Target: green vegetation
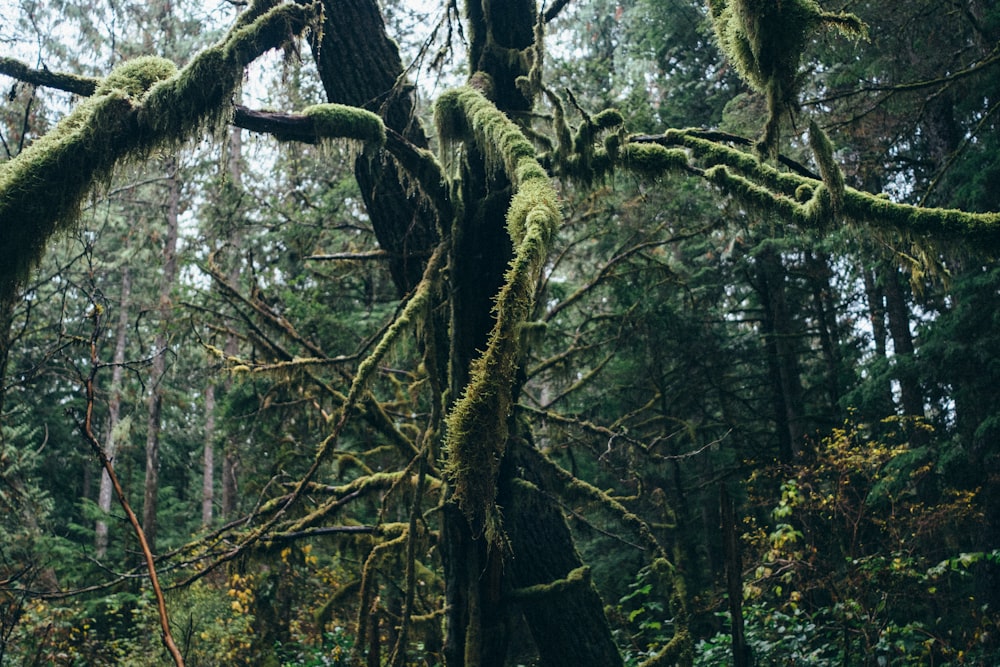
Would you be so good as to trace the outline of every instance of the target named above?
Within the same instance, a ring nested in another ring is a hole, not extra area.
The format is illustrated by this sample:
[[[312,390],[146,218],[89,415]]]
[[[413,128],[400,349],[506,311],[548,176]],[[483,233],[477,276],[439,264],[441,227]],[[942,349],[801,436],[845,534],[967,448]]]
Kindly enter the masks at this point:
[[[491,667],[994,665],[1000,655],[1000,333],[1000,75],[1000,11],[986,3],[823,6],[813,0],[472,2],[435,13],[393,3],[257,1],[207,9],[196,3],[127,3],[0,8],[0,73],[7,96],[0,127],[0,665],[325,665]]]

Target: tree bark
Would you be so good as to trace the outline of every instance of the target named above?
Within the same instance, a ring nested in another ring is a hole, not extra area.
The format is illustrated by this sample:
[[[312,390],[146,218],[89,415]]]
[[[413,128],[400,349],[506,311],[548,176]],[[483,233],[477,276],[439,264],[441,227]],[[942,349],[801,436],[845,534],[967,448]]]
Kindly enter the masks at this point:
[[[126,348],[131,286],[131,273],[127,266],[122,271],[121,289],[115,347],[113,357],[112,375],[108,411],[108,417],[104,449],[107,458],[112,465],[118,449],[118,438],[115,432],[119,423]],[[102,471],[98,499],[98,505],[103,514],[109,514],[113,499],[113,485],[106,471]],[[108,544],[108,523],[102,519],[96,522],[95,531],[95,554],[99,560],[106,555]]]
[[[177,265],[176,251],[178,235],[178,221],[180,201],[180,182],[178,177],[176,160],[170,159],[167,165],[169,172],[169,188],[163,254],[164,252],[163,272],[160,286],[159,305],[160,324],[155,341],[155,354],[152,365],[151,378],[152,388],[148,403],[145,481],[144,486],[143,529],[150,548],[155,553],[156,545],[156,523],[158,502],[161,417],[166,369],[166,357],[168,341],[168,329],[171,317],[171,294],[176,277]]]
[[[912,367],[915,351],[909,318],[909,309],[898,269],[891,267],[884,273],[883,289],[885,294],[889,328],[897,361],[895,377],[900,386],[900,406],[904,415],[911,416],[924,417],[924,397],[918,379]]]
[[[777,251],[772,247],[767,247],[758,254],[758,287],[764,312],[762,323],[762,331],[772,384],[776,419],[778,425],[779,455],[785,462],[800,456],[804,432],[804,423],[802,389],[797,353],[794,343],[798,333],[794,328],[791,314],[788,306],[785,281],[785,268]]]

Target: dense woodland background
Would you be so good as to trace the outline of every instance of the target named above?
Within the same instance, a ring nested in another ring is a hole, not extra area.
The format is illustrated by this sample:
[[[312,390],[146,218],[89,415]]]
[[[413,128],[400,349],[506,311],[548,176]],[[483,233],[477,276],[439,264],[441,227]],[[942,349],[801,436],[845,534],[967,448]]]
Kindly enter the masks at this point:
[[[792,71],[758,75],[785,88],[752,87],[720,50],[712,19],[727,3],[689,0],[573,0],[537,7],[529,0],[416,6],[391,0],[325,0],[308,24],[280,35],[281,48],[231,68],[243,89],[212,114],[94,175],[78,208],[3,304],[0,332],[0,656],[1,665],[145,665],[169,662],[147,564],[94,449],[109,457],[155,558],[173,639],[187,665],[993,665],[1000,656],[1000,222],[990,216],[953,218],[978,233],[913,227],[904,215],[870,213],[881,203],[1000,212],[1000,7],[984,0],[832,3],[866,23],[866,39],[812,24]],[[124,61],[155,54],[183,68],[226,35],[246,3],[25,1],[0,5],[1,190],[19,156],[95,93],[95,84]],[[498,108],[528,137],[557,191],[563,218],[517,292],[492,309],[512,256],[530,247],[532,214],[512,243],[503,222],[514,191],[529,192],[523,149],[488,145]],[[323,140],[302,111],[324,101],[365,107],[386,119],[387,141]],[[811,218],[788,210],[837,185],[829,164],[839,166],[849,198]],[[761,19],[765,37],[791,28],[780,3],[731,1]],[[501,360],[484,373],[510,381],[475,403],[476,359],[484,349]],[[754,146],[770,117],[780,124],[780,138]],[[36,224],[32,216],[0,218],[1,231]],[[40,188],[43,200],[63,197],[58,177]],[[756,190],[724,177],[740,170]],[[785,193],[774,168],[796,180]]]

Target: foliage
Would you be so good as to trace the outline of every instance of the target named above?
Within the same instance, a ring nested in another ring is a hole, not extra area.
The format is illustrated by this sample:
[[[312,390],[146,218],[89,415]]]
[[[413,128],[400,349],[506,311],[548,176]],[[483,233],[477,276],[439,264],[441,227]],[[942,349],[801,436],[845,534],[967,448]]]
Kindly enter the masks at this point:
[[[750,491],[760,497],[764,486],[781,478],[779,501],[771,510],[767,528],[752,525],[746,534],[754,559],[754,577],[746,583],[748,637],[760,632],[756,655],[782,656],[792,648],[824,665],[862,660],[872,664],[926,664],[959,659],[960,655],[984,655],[992,651],[992,640],[981,624],[991,625],[992,611],[975,597],[971,573],[958,563],[970,564],[984,557],[957,556],[971,545],[972,528],[981,518],[982,508],[977,489],[935,489],[941,480],[933,453],[912,443],[927,425],[889,417],[881,426],[885,430],[877,441],[870,436],[870,427],[849,422],[818,443],[811,463],[759,473]],[[945,588],[961,594],[943,600],[938,592]]]

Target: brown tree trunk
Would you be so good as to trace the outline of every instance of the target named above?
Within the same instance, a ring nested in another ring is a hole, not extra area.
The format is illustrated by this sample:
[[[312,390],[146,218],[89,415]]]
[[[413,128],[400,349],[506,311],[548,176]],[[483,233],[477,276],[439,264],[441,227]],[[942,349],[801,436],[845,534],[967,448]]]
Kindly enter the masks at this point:
[[[178,236],[178,222],[180,199],[180,187],[176,160],[172,159],[166,164],[170,173],[164,246],[164,260],[159,299],[159,329],[155,341],[155,354],[152,365],[151,378],[152,388],[148,403],[148,410],[143,517],[142,527],[151,551],[155,552],[157,526],[156,521],[159,485],[158,481],[162,406],[163,402],[166,365],[166,350],[168,342],[168,328],[171,317],[171,295],[177,271],[176,249]]]
[[[546,494],[524,495],[530,507],[506,504],[504,518],[515,551],[511,560],[475,533],[458,507],[448,502],[442,513],[441,551],[446,583],[446,633],[444,656],[447,667],[503,667],[515,617],[510,596],[514,588],[532,583],[551,583],[577,568],[580,563],[562,516]],[[467,145],[461,182],[464,214],[461,220],[441,222],[453,232],[449,255],[450,347],[450,377],[441,379],[454,398],[460,396],[469,378],[469,365],[484,347],[493,323],[492,307],[512,252],[505,219],[511,188],[503,174],[487,174],[483,158]],[[425,135],[414,118],[410,87],[396,85],[403,70],[396,47],[389,38],[374,0],[327,0],[322,41],[314,51],[329,101],[364,106],[379,113],[393,129],[418,146],[427,146]],[[407,186],[397,167],[380,151],[369,151],[358,159],[354,168],[379,243],[391,254],[390,271],[401,294],[415,286],[424,266],[424,254],[438,242],[438,228],[433,209]],[[521,59],[508,57],[532,44],[536,9],[532,0],[488,2],[467,4],[473,72],[487,71],[495,84],[493,100],[500,109],[514,115],[532,106],[513,83],[526,73]],[[599,597],[590,585],[572,595],[522,605],[536,639],[544,645],[543,664],[606,667],[620,664]],[[503,465],[499,485],[520,498],[514,465]],[[600,646],[598,651],[581,651],[581,645]]]
[[[900,405],[904,415],[924,417],[924,401],[919,382],[913,367],[915,349],[910,328],[909,309],[898,268],[892,267],[884,273],[883,285],[885,294],[889,328],[893,343],[896,366],[895,378],[900,384]]]
[[[778,425],[779,455],[785,462],[800,456],[804,432],[804,414],[802,388],[795,341],[798,337],[787,302],[785,269],[780,256],[774,248],[768,247],[758,253],[758,289],[763,307],[762,332],[773,389],[775,416]]]
[[[108,411],[108,417],[104,449],[108,460],[113,463],[118,449],[118,435],[116,431],[120,418],[122,387],[129,315],[129,303],[131,287],[131,273],[125,266],[122,270],[122,277],[115,348],[113,355],[112,375]],[[113,498],[113,485],[106,471],[102,470],[97,504],[104,515],[110,512]],[[95,531],[95,554],[99,560],[106,555],[108,544],[108,523],[102,519],[96,522]]]

